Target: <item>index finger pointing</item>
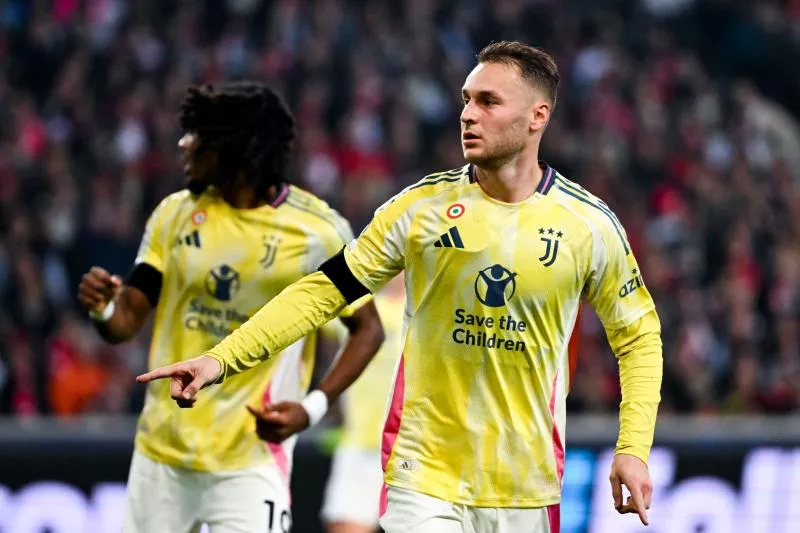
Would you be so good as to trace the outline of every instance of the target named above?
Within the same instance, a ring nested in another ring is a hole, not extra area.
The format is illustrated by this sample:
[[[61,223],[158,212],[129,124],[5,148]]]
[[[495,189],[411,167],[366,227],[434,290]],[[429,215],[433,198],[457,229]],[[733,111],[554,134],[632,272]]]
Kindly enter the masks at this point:
[[[180,364],[174,364],[168,366],[159,368],[141,375],[137,376],[136,381],[139,383],[148,383],[155,380],[160,379],[173,377],[179,375],[181,369]]]
[[[636,484],[630,484],[628,487],[633,501],[633,505],[637,512],[643,525],[649,525],[646,508],[640,486]]]

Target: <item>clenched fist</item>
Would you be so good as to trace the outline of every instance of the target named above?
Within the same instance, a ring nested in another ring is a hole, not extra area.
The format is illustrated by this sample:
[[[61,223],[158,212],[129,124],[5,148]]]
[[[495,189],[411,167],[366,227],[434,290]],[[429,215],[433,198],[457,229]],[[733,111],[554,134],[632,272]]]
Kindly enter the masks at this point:
[[[247,405],[247,410],[256,418],[256,432],[261,439],[273,443],[280,443],[295,434],[309,427],[310,423],[309,415],[301,403],[293,402],[283,402],[273,405],[266,405],[260,410]]]
[[[80,283],[77,296],[80,302],[90,311],[102,311],[106,306],[116,295],[119,291],[122,285],[122,279],[116,275],[112,275],[104,269],[100,267],[94,266],[88,272],[84,274]]]

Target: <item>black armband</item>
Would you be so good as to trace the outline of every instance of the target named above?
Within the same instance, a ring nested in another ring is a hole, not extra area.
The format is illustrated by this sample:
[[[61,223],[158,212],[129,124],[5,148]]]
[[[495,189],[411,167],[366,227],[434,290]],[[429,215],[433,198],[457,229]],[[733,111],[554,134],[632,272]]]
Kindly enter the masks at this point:
[[[136,288],[146,295],[151,307],[155,308],[158,302],[162,285],[163,276],[161,272],[151,265],[147,263],[136,264],[126,277],[125,284]]]
[[[326,261],[319,267],[319,271],[326,275],[337,288],[345,298],[348,304],[352,303],[365,295],[369,294],[369,290],[356,278],[347,265],[344,255],[344,247],[341,251]]]

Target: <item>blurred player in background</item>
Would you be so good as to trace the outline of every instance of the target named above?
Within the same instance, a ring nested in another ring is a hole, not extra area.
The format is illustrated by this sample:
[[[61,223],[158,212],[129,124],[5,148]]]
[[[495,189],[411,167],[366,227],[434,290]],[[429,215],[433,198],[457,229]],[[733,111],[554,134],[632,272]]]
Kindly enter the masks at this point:
[[[180,121],[185,133],[179,142],[188,178],[187,189],[166,197],[150,216],[134,267],[125,281],[95,266],[85,274],[79,288],[79,299],[89,310],[97,331],[107,342],[118,343],[137,335],[152,309],[156,309],[149,364],[155,368],[210,349],[288,285],[313,271],[353,237],[348,223],[324,202],[286,182],[286,166],[295,134],[294,119],[280,98],[264,84],[242,82],[188,89],[181,107]],[[196,533],[205,522],[212,533],[289,531],[291,526],[289,484],[294,440],[269,445],[259,439],[246,406],[301,399],[310,385],[315,354],[314,334],[292,344],[271,364],[228,381],[212,391],[193,409],[177,409],[170,399],[169,383],[153,383],[147,391],[144,409],[140,416],[129,477],[125,533]],[[356,309],[347,308],[340,316],[351,333],[343,354],[366,365],[381,344],[382,330],[373,302]],[[195,400],[186,400],[180,407],[191,407]]]
[[[406,274],[408,328],[384,431],[382,453],[387,491],[381,526],[389,533],[552,533],[560,530],[560,503],[565,449],[566,401],[575,361],[569,357],[569,342],[583,297],[599,315],[619,363],[622,398],[619,435],[610,477],[614,504],[619,513],[637,513],[645,525],[653,487],[647,466],[660,398],[662,355],[659,318],[621,225],[606,204],[538,159],[540,142],[556,102],[560,77],[554,60],[544,52],[519,42],[498,42],[484,48],[462,88],[461,143],[467,166],[425,177],[381,206],[365,230],[315,273],[295,283],[214,348],[190,360],[139,376],[140,383],[169,376],[175,400],[192,399],[203,386],[230,379],[263,361],[334,316],[348,303],[377,291],[403,269]],[[309,423],[302,405],[295,404],[261,415],[286,428],[275,432],[284,437]],[[326,378],[319,387],[328,394],[342,392]],[[622,485],[632,496],[624,502]]]
[[[385,332],[385,340],[380,350],[365,371],[341,397],[344,420],[342,439],[334,454],[323,503],[322,516],[329,533],[373,533],[378,527],[380,495],[383,479],[381,464],[381,435],[386,413],[386,409],[403,342],[405,301],[404,278],[402,273],[390,281],[374,298]]]

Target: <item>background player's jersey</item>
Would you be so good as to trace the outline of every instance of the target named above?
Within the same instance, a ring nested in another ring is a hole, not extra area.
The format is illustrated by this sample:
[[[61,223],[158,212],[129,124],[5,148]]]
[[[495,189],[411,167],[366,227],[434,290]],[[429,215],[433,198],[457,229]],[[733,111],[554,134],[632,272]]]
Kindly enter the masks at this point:
[[[149,219],[136,262],[150,264],[164,275],[156,312],[149,364],[153,368],[179,362],[207,351],[290,284],[313,271],[327,258],[337,252],[353,236],[348,223],[326,204],[306,191],[286,185],[273,204],[247,210],[235,209],[211,192],[196,196],[184,191],[172,194],[161,202]],[[185,468],[208,471],[242,469],[274,459],[285,473],[290,472],[292,439],[281,445],[268,445],[256,437],[253,417],[244,409],[246,404],[257,406],[266,398],[272,401],[301,399],[310,385],[315,354],[314,334],[292,345],[273,361],[202,392],[193,409],[179,409],[170,398],[168,380],[153,382],[148,386],[145,405],[139,421],[135,447],[153,460]]]
[[[383,437],[383,455],[387,483],[454,502],[488,507],[539,507],[559,502],[564,461],[565,398],[570,385],[569,341],[583,296],[593,307],[609,332],[630,324],[654,309],[621,225],[605,204],[547,166],[536,193],[524,202],[510,205],[491,198],[472,179],[469,165],[453,171],[432,175],[408,188],[381,207],[366,230],[344,250],[346,262],[357,279],[373,293],[400,270],[406,270],[408,328]]]
[[[375,452],[380,451],[382,427],[385,419],[388,400],[392,388],[392,384],[403,343],[405,298],[403,293],[390,293],[383,291],[375,295],[374,301],[378,310],[385,334],[385,340],[378,352],[359,378],[349,387],[341,398],[344,414],[344,430],[341,445],[347,448]]]

